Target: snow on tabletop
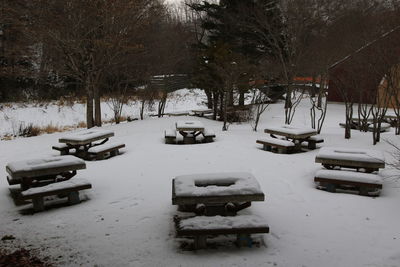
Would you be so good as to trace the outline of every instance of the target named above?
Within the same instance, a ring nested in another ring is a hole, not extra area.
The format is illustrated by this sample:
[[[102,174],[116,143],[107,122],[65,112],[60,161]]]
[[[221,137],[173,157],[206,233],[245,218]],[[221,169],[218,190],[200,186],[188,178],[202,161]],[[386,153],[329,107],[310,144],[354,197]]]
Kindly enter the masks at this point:
[[[315,129],[309,128],[298,127],[289,125],[282,125],[284,126],[276,127],[268,127],[264,129],[267,130],[280,132],[283,132],[288,134],[299,135],[312,133],[316,133]]]
[[[6,165],[6,168],[10,170],[12,173],[21,172],[25,172],[38,170],[52,168],[63,167],[73,165],[85,164],[85,161],[81,159],[71,155],[67,155],[63,156],[58,156],[26,160],[11,162]]]
[[[323,169],[318,171],[317,172],[315,176],[319,178],[330,179],[345,181],[359,182],[363,183],[380,184],[383,182],[382,177],[376,174],[364,173],[352,171],[332,170],[327,170]]]
[[[239,215],[232,217],[226,217],[217,215],[219,216],[198,216],[186,219],[181,220],[179,224],[181,230],[187,230],[212,229],[221,229],[244,228],[255,228],[268,227],[264,219],[258,216],[254,215]]]
[[[177,121],[176,124],[176,128],[204,128],[204,126],[202,122],[198,121]]]
[[[25,191],[21,192],[22,196],[27,196],[42,193],[44,193],[57,190],[67,189],[76,187],[80,186],[89,185],[91,184],[85,179],[81,178],[74,178],[76,179],[71,179],[66,181],[58,182],[49,184],[45,186],[39,187],[31,188]]]
[[[215,196],[236,195],[259,194],[263,194],[263,193],[257,180],[252,174],[243,172],[236,172],[234,173],[220,173],[198,174],[178,176],[174,179],[175,188],[175,193],[177,197],[186,196]]]
[[[77,141],[82,141],[89,140],[97,138],[101,139],[104,136],[109,136],[109,135],[113,136],[115,132],[99,129],[86,129],[88,130],[79,131],[75,133],[70,134],[62,137],[59,139],[63,139]]]
[[[336,147],[322,147],[319,151],[316,158],[321,158],[341,160],[356,161],[376,163],[384,163],[385,161],[383,153],[380,151],[365,149],[348,148]]]
[[[99,152],[113,148],[113,147],[124,146],[124,144],[122,143],[112,143],[107,142],[107,143],[100,145],[99,145],[92,147],[89,149],[88,150],[89,153],[99,153]]]
[[[266,142],[275,144],[283,146],[290,147],[294,146],[294,143],[290,141],[286,140],[284,140],[276,138],[259,138],[261,139],[257,139],[262,142]]]

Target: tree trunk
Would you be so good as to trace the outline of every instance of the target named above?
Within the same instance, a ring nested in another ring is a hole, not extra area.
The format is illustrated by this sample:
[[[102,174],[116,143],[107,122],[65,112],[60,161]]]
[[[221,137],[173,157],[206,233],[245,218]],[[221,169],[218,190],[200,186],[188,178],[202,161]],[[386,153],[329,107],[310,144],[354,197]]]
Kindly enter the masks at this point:
[[[229,94],[227,94],[227,97],[229,101],[228,104],[230,106],[234,106],[234,93],[232,89],[231,91],[230,89]]]
[[[223,126],[222,131],[226,131],[228,130],[227,123],[227,114],[228,102],[230,101],[229,96],[231,92],[225,91],[224,94],[225,94],[224,98],[223,113]]]
[[[221,93],[219,94],[219,98],[220,106],[219,104],[220,110],[219,109],[220,120],[223,119],[224,109],[224,105],[225,93]]]
[[[287,86],[286,92],[285,103],[284,109],[285,107],[285,124],[290,124],[291,111],[292,105],[291,97],[292,91],[292,87],[289,83]]]
[[[241,90],[239,92],[239,106],[244,106],[245,96],[245,92]]]
[[[214,109],[213,115],[213,119],[216,120],[217,120],[218,108],[219,93],[215,92],[213,94],[213,111]]]
[[[94,95],[94,125],[100,127],[102,126],[101,115],[101,102],[99,89],[97,85],[95,85],[93,89]]]
[[[90,88],[86,88],[87,99],[86,100],[86,121],[87,127],[88,129],[93,127],[94,125],[93,110],[94,106],[93,105],[93,101],[94,99],[92,90]]]
[[[353,112],[352,104],[346,103],[345,102],[346,110],[346,116],[345,133],[345,139],[350,139],[351,137],[351,124]]]
[[[140,113],[140,117],[142,121],[144,118],[144,114],[145,100],[142,100],[141,102]]]
[[[211,91],[209,90],[204,90],[207,97],[207,105],[208,109],[212,109],[213,107],[213,95]]]

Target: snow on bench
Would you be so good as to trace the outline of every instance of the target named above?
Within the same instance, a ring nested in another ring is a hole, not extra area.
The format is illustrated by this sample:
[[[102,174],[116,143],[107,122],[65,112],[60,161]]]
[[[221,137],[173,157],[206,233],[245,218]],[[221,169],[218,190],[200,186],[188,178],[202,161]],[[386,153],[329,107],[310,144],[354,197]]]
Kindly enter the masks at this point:
[[[351,171],[325,170],[319,170],[316,174],[314,180],[319,185],[320,189],[327,189],[328,191],[335,192],[337,186],[349,186],[359,189],[360,194],[367,195],[379,195],[380,191],[383,182],[382,177],[376,174],[363,173]]]
[[[202,133],[204,137],[204,142],[211,142],[214,140],[212,139],[216,137],[216,136],[214,131],[210,129],[204,129],[204,131]]]
[[[44,197],[48,196],[57,195],[65,195],[68,199],[69,204],[76,204],[80,202],[79,195],[79,190],[89,189],[93,186],[86,180],[81,178],[76,178],[65,181],[53,183],[40,187],[31,188],[25,191],[21,192],[20,200],[32,199],[33,203],[33,207],[35,211],[40,211],[44,210]]]
[[[391,128],[391,125],[388,123],[383,123],[385,122],[381,123],[380,131],[383,132],[384,132]],[[374,125],[372,124],[371,123],[368,127],[369,132],[370,131],[374,131],[373,130]]]
[[[88,149],[88,152],[91,157],[98,159],[104,159],[106,155],[107,153],[108,155],[108,152],[110,157],[115,156],[119,154],[119,149],[125,147],[125,144],[121,143],[105,143],[105,144],[94,146]]]
[[[172,144],[176,142],[176,130],[170,129],[166,129],[165,132],[165,140],[166,144]]]
[[[320,149],[320,150],[315,159],[315,163],[322,163],[322,165],[329,169],[335,166],[354,168],[358,169],[360,168],[364,168],[368,171],[375,171],[379,169],[385,167],[385,160],[382,152],[380,151],[364,149],[345,148],[335,147],[324,147]]]
[[[312,136],[306,141],[308,144],[307,143],[308,149],[316,149],[316,144],[319,143],[323,143],[324,141],[323,137],[320,135],[316,135]]]
[[[61,155],[65,155],[69,154],[70,149],[67,144],[59,143],[61,144],[59,144],[52,146],[52,149],[56,150],[61,152]]]
[[[18,179],[24,177],[34,177],[48,175],[56,174],[73,170],[84,169],[86,168],[86,164],[83,160],[73,156],[69,155],[59,156],[26,160],[11,162],[6,165],[6,170],[10,175],[12,179]]]
[[[237,235],[237,241],[239,246],[244,245],[251,247],[252,242],[250,234],[259,233],[269,233],[269,227],[261,217],[254,215],[239,215],[235,216],[198,216],[184,219],[176,218],[175,217],[177,236],[192,236],[195,238],[194,245],[195,249],[204,248],[206,247],[206,238],[210,235],[222,235],[233,234]]]
[[[274,148],[278,150],[276,151],[279,153],[286,153],[290,152],[291,149],[294,148],[295,144],[292,142],[288,140],[284,140],[276,138],[272,138],[266,137],[268,138],[263,138],[256,141],[256,143],[261,144],[263,145],[263,149],[267,151],[273,151]]]

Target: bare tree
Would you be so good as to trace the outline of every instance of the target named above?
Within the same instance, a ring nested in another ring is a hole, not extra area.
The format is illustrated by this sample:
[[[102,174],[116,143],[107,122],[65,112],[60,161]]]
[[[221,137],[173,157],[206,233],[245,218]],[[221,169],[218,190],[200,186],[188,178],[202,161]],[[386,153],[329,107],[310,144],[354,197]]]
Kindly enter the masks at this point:
[[[100,93],[99,89],[107,69],[111,66],[125,63],[126,56],[145,49],[139,37],[144,35],[144,30],[157,6],[156,1],[144,0],[125,0],[109,1],[95,0],[91,1],[71,0],[66,1],[60,0],[51,1],[39,0],[33,3],[27,11],[33,19],[32,28],[36,42],[45,44],[54,54],[52,68],[56,69],[60,74],[70,77],[77,81],[86,94],[87,102],[87,124],[88,128],[101,125]]]

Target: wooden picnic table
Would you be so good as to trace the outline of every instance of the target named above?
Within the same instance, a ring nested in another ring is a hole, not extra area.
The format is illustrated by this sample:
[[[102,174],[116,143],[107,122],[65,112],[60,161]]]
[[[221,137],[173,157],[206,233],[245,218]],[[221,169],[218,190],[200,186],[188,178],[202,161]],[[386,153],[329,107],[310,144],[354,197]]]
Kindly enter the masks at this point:
[[[204,174],[186,175],[175,177],[172,182],[172,205],[178,205],[181,211],[188,211],[209,216],[216,215],[236,215],[236,212],[250,206],[252,201],[264,201],[265,197],[256,179],[252,174],[243,172],[235,172],[233,173],[216,173]]]
[[[303,141],[307,141],[311,136],[317,135],[317,131],[315,129],[309,128],[302,128],[289,125],[283,125],[285,126],[275,127],[269,127],[264,130],[265,133],[269,133],[271,137],[275,138],[279,138],[275,135],[278,135],[284,137],[284,139],[292,141],[295,145],[295,150],[300,152],[301,148],[301,144]]]
[[[70,179],[76,175],[78,169],[85,169],[86,165],[84,161],[76,157],[69,155],[66,156],[58,156],[11,162],[6,165],[6,170],[9,175],[7,178],[9,185],[15,185],[20,184],[23,190],[30,188],[30,187],[52,183],[58,181],[64,181]]]
[[[81,131],[75,133],[64,136],[59,139],[59,143],[63,143],[67,145],[69,149],[75,149],[76,153],[75,155],[79,157],[84,159],[88,158],[88,150],[92,147],[106,143],[110,137],[114,136],[114,132],[100,129],[89,129]],[[101,140],[101,142],[95,143],[95,142]]]
[[[175,125],[176,126],[176,130],[182,135],[184,139],[184,143],[195,143],[196,137],[204,132],[205,128],[202,122],[198,121],[177,121]]]

